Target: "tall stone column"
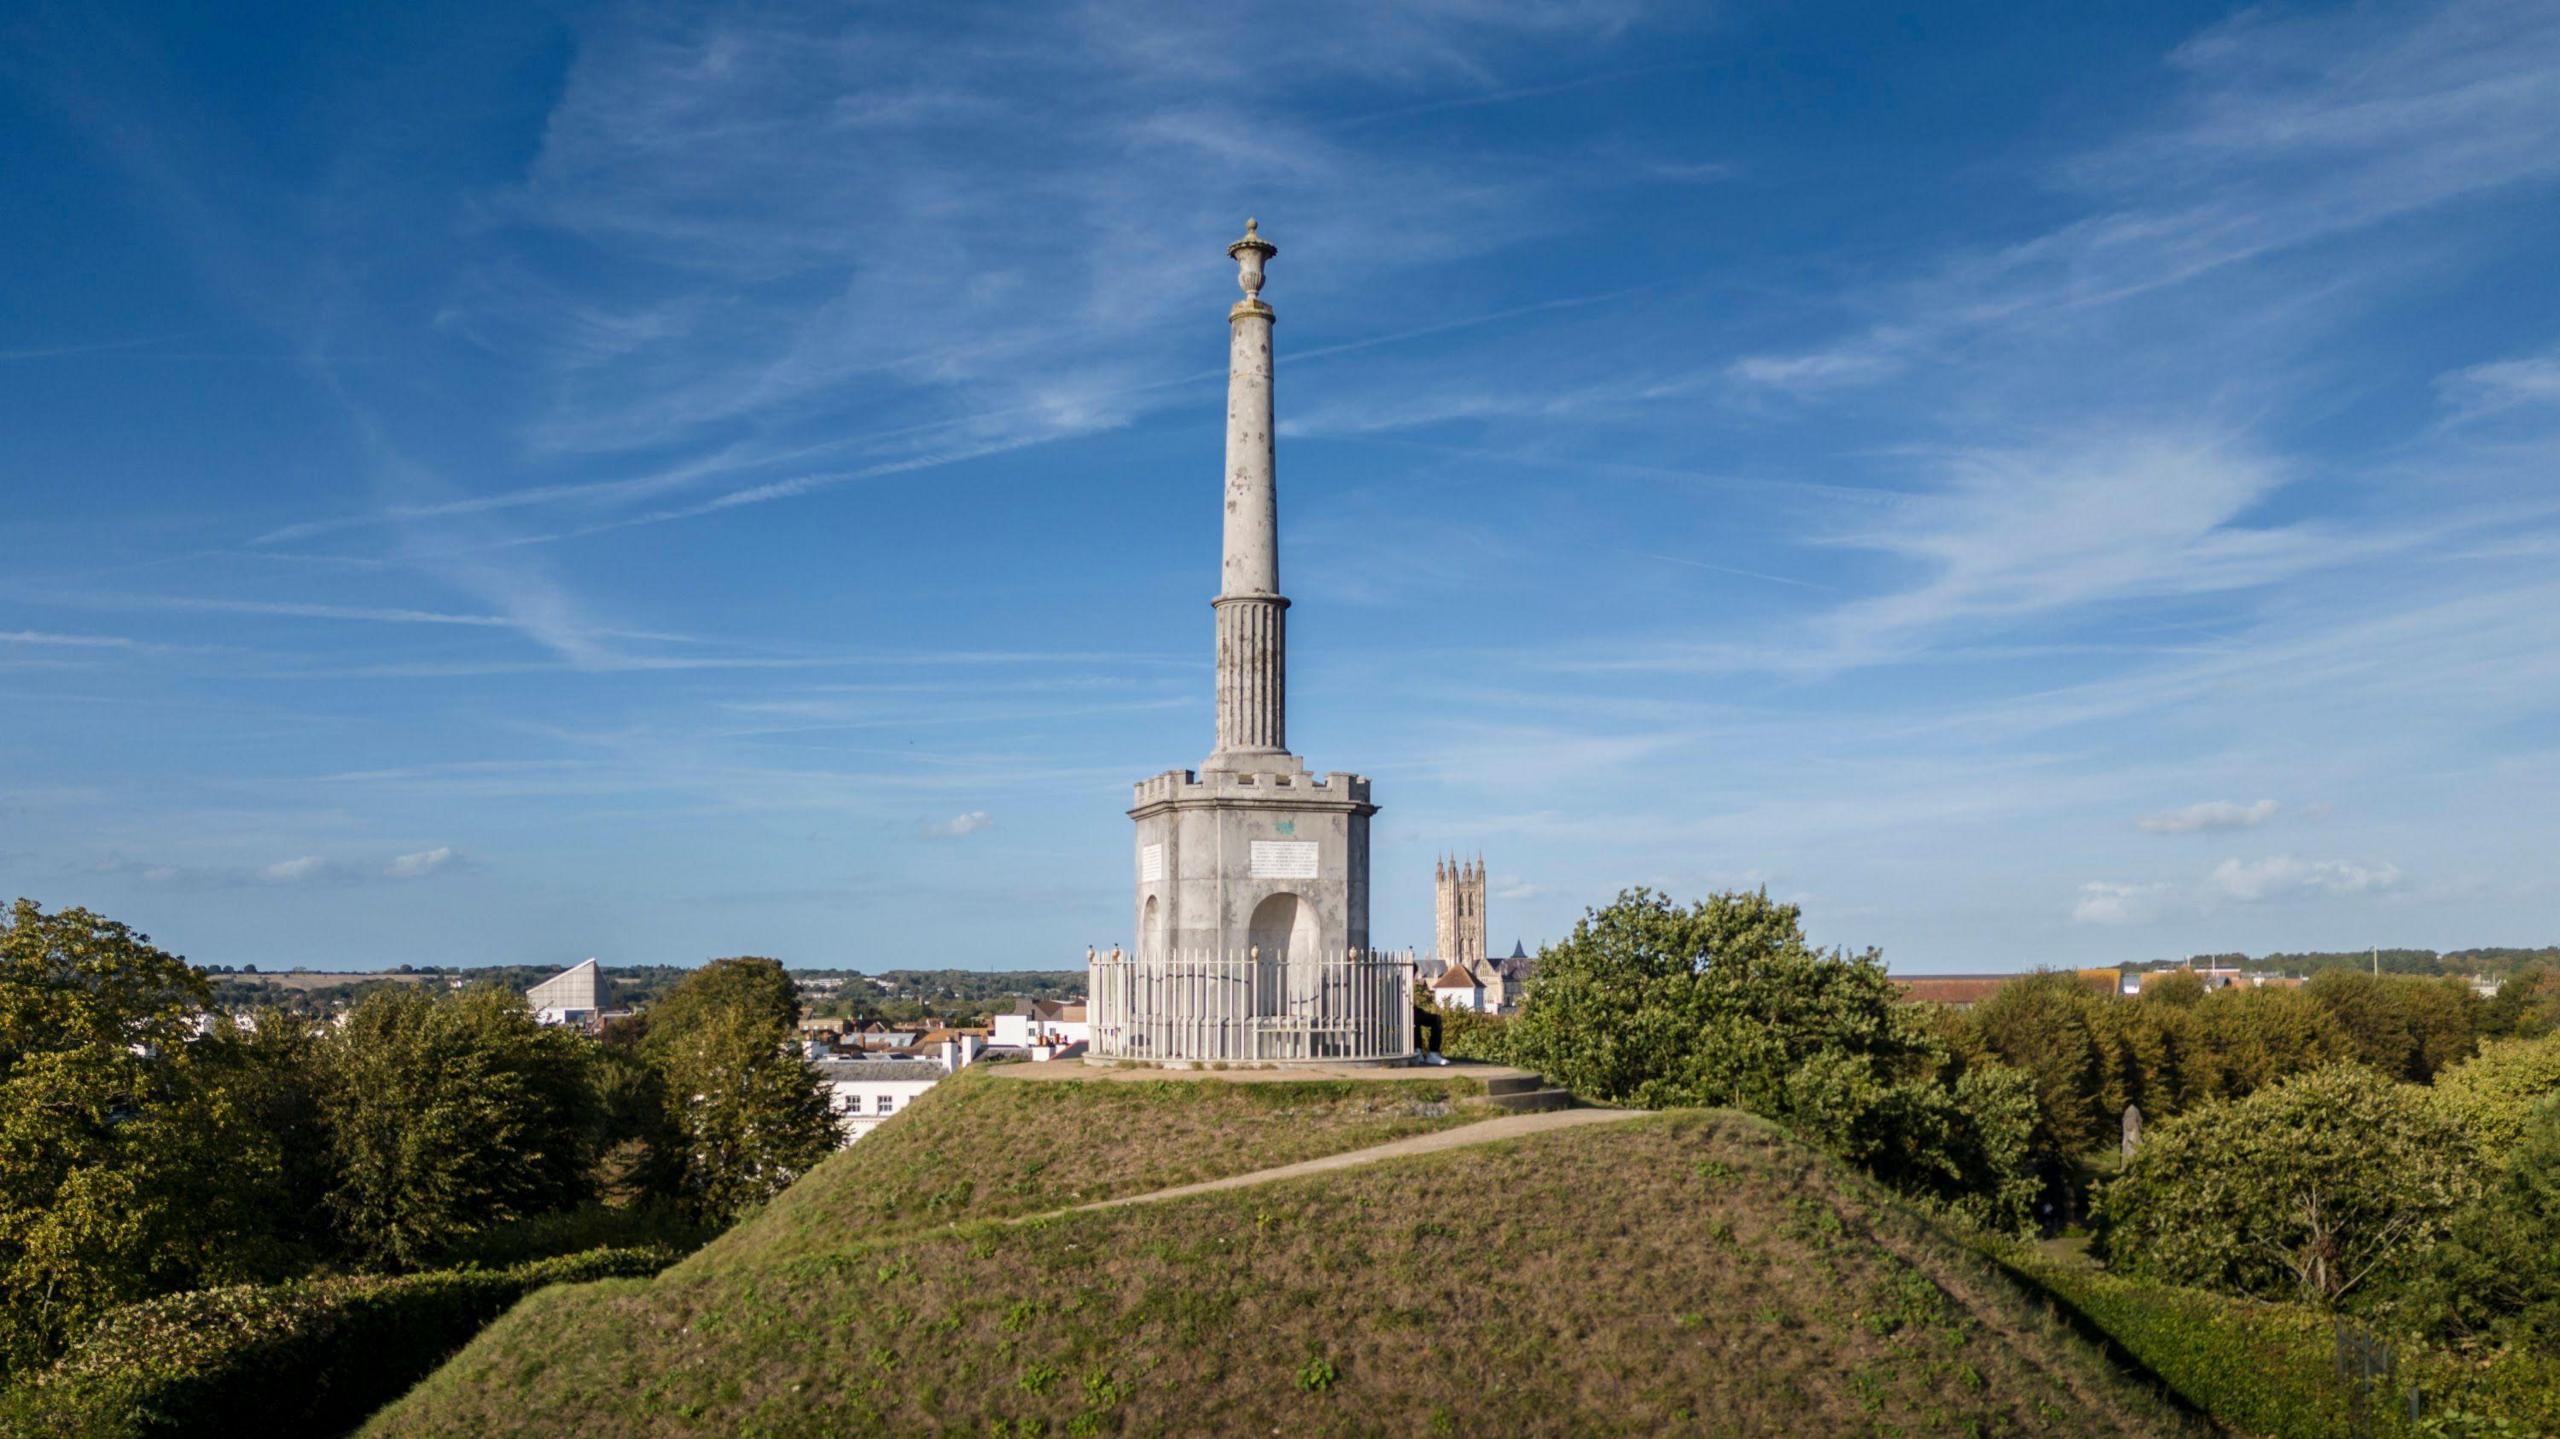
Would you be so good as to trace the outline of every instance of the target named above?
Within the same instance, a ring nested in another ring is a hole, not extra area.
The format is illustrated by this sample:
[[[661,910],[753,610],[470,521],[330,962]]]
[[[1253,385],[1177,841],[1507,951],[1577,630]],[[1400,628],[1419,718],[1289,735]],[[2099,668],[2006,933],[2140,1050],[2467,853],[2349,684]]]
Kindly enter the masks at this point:
[[[1232,308],[1221,586],[1216,602],[1217,740],[1206,769],[1249,769],[1258,758],[1285,754],[1285,614],[1290,602],[1278,592],[1272,341],[1273,312],[1260,298],[1265,262],[1277,252],[1249,219],[1245,236],[1227,248],[1238,264],[1244,298]]]

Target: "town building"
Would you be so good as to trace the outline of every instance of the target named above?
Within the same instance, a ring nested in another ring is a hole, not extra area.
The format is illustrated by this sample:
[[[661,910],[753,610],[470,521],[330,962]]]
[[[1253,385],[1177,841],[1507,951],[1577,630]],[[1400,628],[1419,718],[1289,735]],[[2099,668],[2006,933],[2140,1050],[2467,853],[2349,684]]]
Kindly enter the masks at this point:
[[[528,989],[525,999],[539,1024],[592,1027],[614,1005],[613,983],[603,975],[598,960],[591,957]]]
[[[903,1109],[941,1080],[979,1059],[984,1047],[972,1036],[941,1045],[938,1053],[924,1057],[845,1057],[818,1059],[812,1065],[828,1093],[830,1110],[847,1144],[857,1140]]]
[[[1286,731],[1286,599],[1279,588],[1273,394],[1273,310],[1261,298],[1266,262],[1278,253],[1249,220],[1245,235],[1228,247],[1244,297],[1229,310],[1229,367],[1220,588],[1215,601],[1216,745],[1198,770],[1171,769],[1134,786],[1136,946],[1090,958],[1093,1059],[1173,1063],[1407,1060],[1413,1052],[1411,963],[1369,950],[1371,782],[1359,773],[1317,774],[1287,748]]]
[[[1027,1048],[1042,1045],[1063,1045],[1090,1042],[1091,1030],[1086,1004],[1041,999],[1019,999],[1011,1011],[995,1015],[989,1041],[996,1046]]]

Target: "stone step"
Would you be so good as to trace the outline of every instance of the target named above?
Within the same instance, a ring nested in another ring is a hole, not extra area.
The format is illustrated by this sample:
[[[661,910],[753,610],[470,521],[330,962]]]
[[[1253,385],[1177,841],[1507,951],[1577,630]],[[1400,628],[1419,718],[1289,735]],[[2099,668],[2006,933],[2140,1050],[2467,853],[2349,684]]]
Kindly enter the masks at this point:
[[[1498,1107],[1512,1113],[1539,1113],[1566,1109],[1574,1106],[1573,1096],[1565,1090],[1548,1088],[1524,1091],[1516,1090],[1489,1095],[1491,1102]]]
[[[1506,1076],[1487,1078],[1484,1082],[1486,1094],[1496,1096],[1536,1091],[1545,1087],[1543,1079],[1535,1074],[1523,1073]]]

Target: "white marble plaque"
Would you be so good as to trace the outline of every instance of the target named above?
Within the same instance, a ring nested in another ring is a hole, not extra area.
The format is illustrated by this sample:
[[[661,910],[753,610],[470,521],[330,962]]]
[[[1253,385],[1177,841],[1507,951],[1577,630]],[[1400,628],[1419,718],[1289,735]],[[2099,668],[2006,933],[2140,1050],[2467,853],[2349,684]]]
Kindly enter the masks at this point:
[[[1140,877],[1142,884],[1162,881],[1164,868],[1164,846],[1160,843],[1144,845],[1141,852]]]
[[[1274,841],[1254,840],[1250,846],[1250,878],[1315,879],[1319,872],[1318,844],[1313,841]]]

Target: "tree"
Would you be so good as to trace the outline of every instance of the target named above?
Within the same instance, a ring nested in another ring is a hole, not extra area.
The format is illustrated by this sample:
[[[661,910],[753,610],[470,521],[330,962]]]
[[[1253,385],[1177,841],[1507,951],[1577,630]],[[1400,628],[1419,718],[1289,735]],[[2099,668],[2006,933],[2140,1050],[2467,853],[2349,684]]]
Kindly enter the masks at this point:
[[[2485,1194],[2456,1214],[2446,1240],[2426,1254],[2423,1277],[2414,1285],[2418,1317],[2439,1334],[2453,1338],[2504,1338],[2550,1353],[2560,1353],[2560,1097],[2541,1104],[2522,1125],[2509,1161]]]
[[[2503,1168],[2523,1142],[2528,1115],[2560,1093],[2560,1035],[2533,1039],[2494,1040],[2483,1046],[2477,1056],[2439,1073],[2428,1094],[2433,1104],[2469,1134],[2484,1164]]]
[[[2129,1083],[2118,1035],[2100,1010],[2113,1002],[2095,994],[2073,974],[2047,971],[2024,976],[2003,985],[1964,1016],[1984,1052],[2028,1075],[2036,1095],[2040,1146],[2053,1156],[2069,1158],[2101,1148],[2115,1133],[2124,1104],[2134,1102],[2138,1083]]]
[[[273,1201],[263,1206],[264,1222],[259,1240],[277,1245],[284,1255],[279,1267],[297,1270],[336,1247],[325,1201],[336,1177],[326,1114],[325,1031],[315,1020],[271,1006],[240,1020],[222,1015],[188,1049],[206,1083],[220,1091],[246,1122],[274,1146]]]
[[[31,900],[20,898],[12,907],[10,925],[0,931],[0,1074],[29,1054],[99,1045],[173,1049],[191,1032],[191,1019],[210,997],[206,980],[181,959],[153,946],[146,935],[77,907],[48,916]]]
[[[2329,1305],[2406,1261],[2441,1234],[2449,1218],[2478,1191],[2468,1140],[2415,1091],[2355,1064],[2336,1064],[2295,1076],[2235,1102],[2209,1106],[2153,1127],[2120,1176],[2101,1193],[2097,1213],[2097,1247],[2119,1270],[2164,1281],[2259,1296],[2294,1296]]]
[[[277,1167],[273,1143],[192,1063],[184,1038],[206,990],[201,976],[130,928],[75,907],[49,916],[31,901],[19,900],[0,936],[0,1369],[38,1362],[108,1307],[176,1288],[260,1277],[271,1254],[236,1237],[260,1231]]]
[[[328,1199],[340,1233],[356,1254],[374,1263],[414,1267],[489,1225],[572,1206],[587,1196],[595,1121],[584,1071],[586,1040],[536,1025],[518,995],[488,986],[447,997],[406,986],[362,1001],[330,1044],[326,1109],[338,1179]]]
[[[610,1206],[627,1207],[676,1196],[680,1188],[682,1141],[668,1114],[663,1076],[640,1055],[637,1042],[646,1030],[644,1018],[609,1025],[593,1057],[590,1080],[599,1119],[593,1185],[598,1198]]]
[[[675,1138],[679,1195],[698,1218],[731,1221],[786,1188],[833,1149],[839,1137],[816,1076],[793,1044],[796,1009],[788,977],[773,959],[738,958],[716,961],[685,977],[653,1008],[638,1051],[660,1078],[670,1129]]]
[[[1537,983],[1505,1029],[1515,1061],[1586,1097],[1645,1106],[1732,1105],[1769,1117],[1905,1190],[1978,1212],[1986,1221],[2009,1227],[2023,1217],[2026,1192],[2015,1184],[2033,1117],[2022,1079],[1988,1064],[1969,1088],[1943,1073],[1959,1066],[1915,1007],[1903,1003],[1877,955],[1815,951],[1802,938],[1799,909],[1751,893],[1718,894],[1686,908],[1651,890],[1634,889],[1583,918],[1567,940],[1542,952]]]
[[[710,1011],[730,1011],[743,1014],[786,1035],[795,1032],[799,1016],[796,987],[779,960],[749,956],[713,960],[683,975],[667,993],[653,1002],[647,1012],[651,1028],[683,1029]]]
[[[2536,1038],[2560,1029],[2560,973],[2536,961],[2519,967],[2502,982],[2496,995],[2483,1006],[2480,1022],[2482,1035]]]
[[[2355,1051],[2330,1010],[2299,989],[2251,988],[2212,992],[2193,1008],[2193,1032],[2200,1060],[2193,1096],[2243,1097],[2289,1076],[2354,1056]]]
[[[2389,1077],[2424,1083],[2443,1067],[2470,1055],[2475,1045],[2478,1000],[2460,980],[2377,974],[2349,969],[2327,969],[2315,975],[2306,987],[2309,994],[2333,1013],[2357,1058]]]
[[[2192,1009],[2204,1000],[2208,993],[2202,977],[2189,970],[2173,970],[2146,976],[2141,985],[2140,996],[2145,1005],[2159,1005],[2182,1009]]]

